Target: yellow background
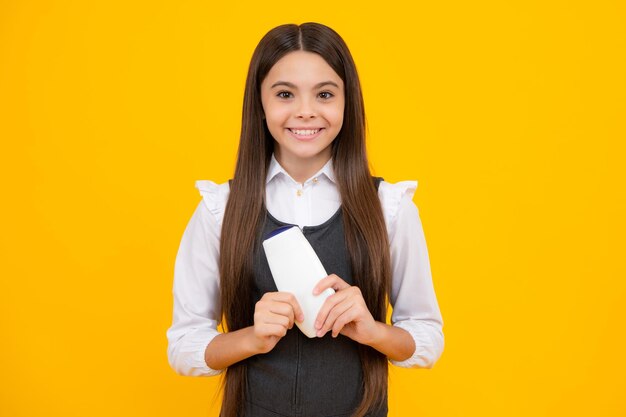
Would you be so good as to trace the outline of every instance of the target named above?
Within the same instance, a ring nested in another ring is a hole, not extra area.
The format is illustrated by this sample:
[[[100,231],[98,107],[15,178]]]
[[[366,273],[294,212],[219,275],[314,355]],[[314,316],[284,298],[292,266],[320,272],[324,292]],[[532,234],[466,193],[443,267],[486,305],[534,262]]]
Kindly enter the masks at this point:
[[[446,346],[442,357],[432,370],[391,369],[390,416],[626,416],[624,217],[624,164],[626,69],[626,11],[623,1],[477,1],[350,3],[335,1],[296,2],[124,1],[0,1],[0,227],[0,416],[217,416],[219,403],[212,403],[219,379],[180,377],[167,365],[165,333],[171,322],[173,264],[183,230],[200,199],[194,180],[226,181],[233,173],[245,76],[252,51],[264,33],[281,23],[317,21],[335,28],[349,44],[362,78],[369,128],[368,144],[373,171],[388,181],[419,180],[416,196],[429,248],[435,287],[444,319]]]

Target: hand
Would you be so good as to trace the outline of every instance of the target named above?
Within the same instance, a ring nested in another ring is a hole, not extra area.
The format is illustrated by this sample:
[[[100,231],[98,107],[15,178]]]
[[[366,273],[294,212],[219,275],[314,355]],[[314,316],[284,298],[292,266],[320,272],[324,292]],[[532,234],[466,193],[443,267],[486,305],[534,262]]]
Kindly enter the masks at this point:
[[[312,293],[316,295],[328,288],[332,288],[337,292],[327,298],[316,319],[315,325],[317,336],[321,337],[332,329],[332,337],[336,337],[340,333],[362,344],[371,344],[378,334],[377,323],[369,311],[359,288],[355,286],[351,286],[334,273],[319,281]]]
[[[288,330],[292,328],[295,320],[301,323],[304,319],[303,313],[294,295],[286,292],[269,292],[264,294],[262,298],[255,305],[253,333],[255,339],[253,342],[255,350],[259,353],[266,353],[272,350],[281,338],[285,336]]]

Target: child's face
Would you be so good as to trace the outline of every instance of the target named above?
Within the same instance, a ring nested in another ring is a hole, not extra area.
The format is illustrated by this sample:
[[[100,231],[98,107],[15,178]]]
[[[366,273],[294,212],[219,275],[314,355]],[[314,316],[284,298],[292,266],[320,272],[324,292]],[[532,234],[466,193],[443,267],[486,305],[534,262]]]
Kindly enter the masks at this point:
[[[344,110],[344,85],[341,79],[320,55],[303,51],[294,51],[281,58],[271,69],[261,85],[261,95],[263,108],[268,128],[275,141],[275,151],[280,163],[288,162],[292,164],[326,162],[331,156],[331,145],[342,127]]]

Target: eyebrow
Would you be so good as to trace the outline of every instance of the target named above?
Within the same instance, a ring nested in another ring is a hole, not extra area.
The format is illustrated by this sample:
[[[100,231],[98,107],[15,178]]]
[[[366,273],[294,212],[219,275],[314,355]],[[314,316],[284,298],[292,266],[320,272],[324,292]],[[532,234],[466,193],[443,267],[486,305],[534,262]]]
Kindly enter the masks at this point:
[[[297,89],[296,85],[290,82],[284,81],[279,81],[275,83],[269,88],[274,88],[282,85],[286,86],[290,88]],[[325,81],[319,83],[314,86],[314,89],[317,89],[327,85],[331,85],[337,88],[339,88],[339,87],[335,82],[331,81]]]

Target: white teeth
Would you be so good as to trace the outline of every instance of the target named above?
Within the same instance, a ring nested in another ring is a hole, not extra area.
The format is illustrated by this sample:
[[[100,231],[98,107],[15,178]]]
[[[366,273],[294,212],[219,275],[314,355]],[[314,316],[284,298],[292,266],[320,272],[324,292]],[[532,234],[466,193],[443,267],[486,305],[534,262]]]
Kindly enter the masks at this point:
[[[310,130],[300,130],[290,129],[292,132],[298,135],[307,136],[313,135],[317,133],[320,129]]]

